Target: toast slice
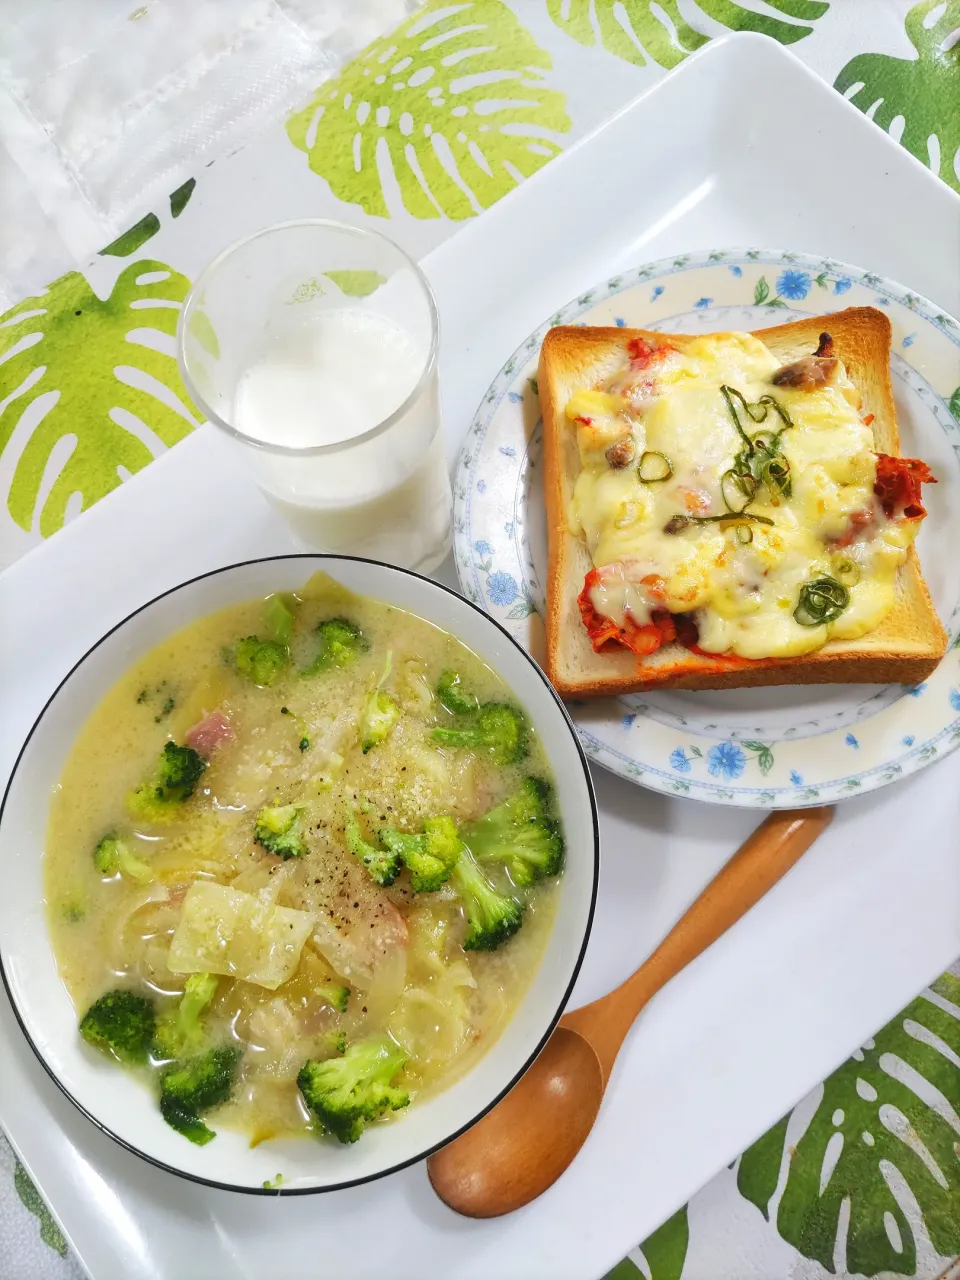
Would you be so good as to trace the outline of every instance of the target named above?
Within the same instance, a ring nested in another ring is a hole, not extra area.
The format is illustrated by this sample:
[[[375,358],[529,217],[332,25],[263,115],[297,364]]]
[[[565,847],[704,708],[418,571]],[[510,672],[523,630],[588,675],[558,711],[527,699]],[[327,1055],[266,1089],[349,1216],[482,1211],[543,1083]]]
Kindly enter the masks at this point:
[[[538,379],[544,434],[544,476],[549,548],[547,599],[547,674],[560,694],[570,697],[608,696],[657,688],[720,689],[782,684],[919,682],[929,675],[945,653],[947,637],[930,600],[914,547],[898,573],[895,605],[875,630],[855,640],[832,640],[814,653],[795,657],[754,659],[697,654],[676,641],[640,658],[629,650],[595,653],[576,603],[592,561],[585,542],[568,531],[568,513],[581,461],[576,435],[565,417],[565,406],[575,391],[596,385],[628,360],[627,345],[634,338],[669,343],[682,351],[692,340],[692,336],[616,328],[560,326],[549,330],[541,346]],[[862,394],[864,416],[872,413],[876,451],[899,456],[899,438],[889,370],[891,325],[884,313],[872,308],[855,308],[755,332],[784,365],[814,351],[821,331],[828,329],[849,377]]]

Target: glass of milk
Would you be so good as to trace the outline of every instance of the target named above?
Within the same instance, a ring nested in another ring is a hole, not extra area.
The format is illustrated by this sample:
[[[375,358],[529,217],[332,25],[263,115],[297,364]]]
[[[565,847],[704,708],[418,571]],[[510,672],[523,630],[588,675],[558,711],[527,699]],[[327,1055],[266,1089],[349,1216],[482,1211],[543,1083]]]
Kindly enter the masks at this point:
[[[223,251],[199,276],[185,301],[178,329],[178,359],[187,389],[206,418],[232,437],[250,464],[257,484],[286,519],[303,548],[355,554],[426,572],[438,566],[450,548],[452,498],[441,427],[437,369],[438,317],[431,289],[417,265],[391,241],[379,234],[330,221],[305,219],[265,229]]]

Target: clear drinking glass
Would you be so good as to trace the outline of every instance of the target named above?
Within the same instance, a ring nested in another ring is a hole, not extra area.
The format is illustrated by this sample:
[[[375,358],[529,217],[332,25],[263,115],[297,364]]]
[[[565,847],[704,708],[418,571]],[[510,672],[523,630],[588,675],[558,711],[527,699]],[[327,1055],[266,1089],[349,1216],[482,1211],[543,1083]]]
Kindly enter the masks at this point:
[[[450,548],[452,499],[441,427],[437,366],[438,318],[432,290],[416,264],[386,237],[331,221],[305,219],[265,229],[223,251],[199,276],[185,301],[178,329],[178,357],[185,386],[204,415],[233,439],[251,466],[255,480],[305,548],[357,554],[426,572],[438,565]]]

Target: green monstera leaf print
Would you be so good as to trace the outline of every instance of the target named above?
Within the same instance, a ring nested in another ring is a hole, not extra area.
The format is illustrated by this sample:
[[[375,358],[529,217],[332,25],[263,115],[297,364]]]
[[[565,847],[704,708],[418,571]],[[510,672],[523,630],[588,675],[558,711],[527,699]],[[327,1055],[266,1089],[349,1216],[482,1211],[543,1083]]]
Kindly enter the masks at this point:
[[[27,532],[36,526],[43,537],[61,528],[75,494],[79,510],[85,510],[131,474],[144,467],[163,446],[171,446],[192,431],[198,418],[180,382],[173,343],[180,306],[190,286],[187,278],[159,261],[140,260],[124,268],[107,299],[100,299],[80,272],[64,274],[43,294],[24,300],[0,318],[0,461],[12,475],[6,501],[12,518]]]
[[[603,1280],[644,1280],[647,1272],[652,1280],[681,1280],[689,1242],[688,1207],[684,1206],[654,1232],[633,1252],[641,1256],[647,1270],[645,1273],[629,1255],[608,1274]]]
[[[889,1024],[824,1082],[822,1097],[807,1128],[784,1153],[790,1116],[785,1118],[742,1155],[737,1174],[738,1190],[767,1216],[773,1216],[780,1236],[832,1273],[838,1253],[845,1253],[845,1272],[868,1276],[889,1272],[910,1276],[917,1273],[917,1239],[909,1210],[915,1199],[932,1247],[938,1254],[952,1256],[960,1250],[960,980],[947,973]],[[777,1204],[772,1204],[786,1153],[786,1183]]]
[[[648,57],[664,68],[671,68],[708,41],[709,35],[693,26],[684,16],[678,0],[547,0],[548,13],[556,25],[582,44],[589,46],[598,42],[611,53],[638,66],[645,66]],[[829,7],[827,0],[770,0],[763,8],[772,8],[787,16],[781,19],[733,0],[697,0],[700,12],[731,29],[760,32],[788,45],[810,34],[813,28],[804,23],[821,17]],[[694,5],[686,4],[683,9],[692,19]]]
[[[648,56],[664,68],[672,68],[707,41],[708,37],[692,28],[681,15],[677,0],[667,0],[661,5],[652,0],[547,0],[548,13],[555,24],[581,44],[589,46],[598,42],[610,52],[638,66],[645,66]],[[662,17],[669,17],[669,25]]]
[[[924,0],[909,10],[905,20],[906,33],[917,51],[916,59],[904,59],[882,54],[866,53],[854,57],[841,71],[834,86],[865,113],[874,107],[873,120],[886,130],[896,121],[904,120],[900,142],[925,164],[929,163],[944,181],[960,191],[960,175],[957,167],[960,160],[960,44],[955,37],[960,25],[960,0]],[[938,155],[930,147],[931,138],[936,138]]]
[[[161,222],[157,215],[151,211],[100,251],[101,256],[127,257],[137,251],[161,229]],[[191,178],[169,195],[171,217],[177,218],[188,204],[196,185],[196,180]]]
[[[432,0],[393,33],[376,42],[318,91],[309,104],[288,120],[287,131],[294,144],[308,154],[311,168],[326,179],[337,199],[360,205],[368,215],[390,216],[389,191],[398,190],[403,205],[414,217],[464,219],[484,210],[560,151],[556,136],[570,129],[564,96],[544,83],[551,61],[502,0],[469,0],[458,5]]]
[[[687,1206],[683,1207],[647,1238],[639,1247],[644,1257],[653,1280],[680,1280],[686,1257],[689,1239]]]
[[[17,1194],[26,1209],[37,1217],[39,1225],[40,1239],[62,1257],[67,1256],[67,1243],[46,1205],[23,1166],[17,1161],[15,1168],[14,1183]]]

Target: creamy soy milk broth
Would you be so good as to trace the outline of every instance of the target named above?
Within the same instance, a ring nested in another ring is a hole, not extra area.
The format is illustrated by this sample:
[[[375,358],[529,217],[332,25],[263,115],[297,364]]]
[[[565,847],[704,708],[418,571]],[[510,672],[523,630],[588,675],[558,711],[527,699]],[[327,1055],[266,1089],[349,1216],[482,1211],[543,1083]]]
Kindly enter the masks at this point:
[[[381,1034],[400,1047],[406,1062],[396,1082],[415,1099],[457,1079],[493,1043],[518,1005],[540,961],[553,920],[558,890],[556,875],[518,886],[502,865],[482,864],[495,891],[523,905],[522,927],[494,950],[464,950],[466,911],[452,878],[432,892],[414,892],[407,869],[383,887],[347,848],[344,813],[351,805],[367,841],[375,846],[384,828],[414,834],[429,819],[448,814],[461,832],[533,777],[549,780],[548,760],[531,728],[524,759],[502,765],[488,752],[435,743],[433,729],[467,722],[445,709],[435,693],[442,671],[454,670],[480,703],[518,703],[496,674],[456,638],[404,611],[347,593],[321,574],[298,593],[287,665],[274,684],[259,688],[236,669],[239,641],[265,632],[263,600],[255,600],[203,618],[161,644],[122,676],[95,710],[78,738],[53,797],[44,865],[46,907],[60,973],[80,1015],[105,992],[119,987],[149,998],[161,1021],[178,1007],[189,973],[171,969],[171,947],[198,884],[229,887],[232,902],[259,903],[260,919],[307,921],[307,937],[293,963],[280,944],[247,969],[236,935],[223,954],[237,958],[234,973],[222,972],[202,1017],[203,1043],[232,1045],[241,1051],[231,1099],[210,1113],[210,1125],[244,1130],[253,1142],[309,1131],[311,1118],[296,1082],[305,1060],[330,1057],[337,1034],[349,1045]],[[131,813],[127,796],[151,776],[165,743],[194,740],[210,752],[195,793],[160,823]],[[254,841],[258,811],[277,804],[301,806],[304,854],[283,859]],[[352,663],[302,676],[317,655],[317,624],[334,616],[347,618],[361,630],[366,647]],[[361,727],[366,700],[380,689],[400,710],[387,736],[364,754]],[[94,849],[107,834],[117,834],[147,874],[102,874],[94,864]],[[348,986],[348,1007],[341,1013],[319,993]],[[209,749],[209,725],[228,725],[225,737]],[[158,1069],[153,1059],[140,1068],[154,1086]]]

